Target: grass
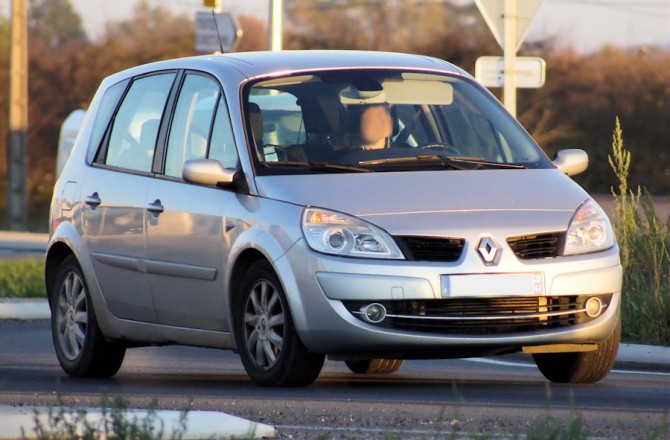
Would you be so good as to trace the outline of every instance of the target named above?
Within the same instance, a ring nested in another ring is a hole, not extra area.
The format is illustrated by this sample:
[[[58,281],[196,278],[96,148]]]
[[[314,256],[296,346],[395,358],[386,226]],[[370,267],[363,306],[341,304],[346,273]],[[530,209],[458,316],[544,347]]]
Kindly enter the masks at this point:
[[[656,215],[652,199],[645,190],[639,187],[633,190],[628,187],[628,179],[632,153],[624,146],[622,129],[617,117],[613,135],[612,154],[608,157],[610,165],[619,183],[617,188],[612,190],[617,206],[617,220],[614,226],[621,252],[621,260],[624,272],[622,312],[623,330],[622,336],[625,341],[662,345],[670,345],[670,221],[664,225]]]
[[[61,403],[57,406],[49,407],[46,418],[35,409],[34,416],[34,426],[30,438],[35,438],[43,440],[139,440],[182,439],[186,432],[188,409],[180,413],[179,425],[166,435],[163,424],[156,411],[157,402],[153,401],[145,416],[140,418],[133,414],[128,408],[128,402],[121,397],[109,398],[103,396],[101,400],[101,417],[96,419],[87,417],[89,413],[84,409],[68,408]],[[22,428],[23,438],[26,438],[26,430]]]
[[[46,298],[46,292],[44,278],[44,263],[42,259],[23,259],[19,260],[0,260],[0,298]]]

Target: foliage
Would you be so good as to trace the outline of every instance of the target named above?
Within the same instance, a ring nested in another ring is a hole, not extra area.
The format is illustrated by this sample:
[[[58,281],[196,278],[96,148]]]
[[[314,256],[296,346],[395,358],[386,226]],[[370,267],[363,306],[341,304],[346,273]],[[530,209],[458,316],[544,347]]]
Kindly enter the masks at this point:
[[[167,438],[181,440],[186,432],[187,409],[180,414],[179,426],[175,427],[169,435],[165,435],[163,423],[156,411],[157,403],[154,401],[142,419],[128,410],[128,402],[120,397],[110,398],[104,397],[101,400],[101,418],[95,418],[89,417],[88,410],[82,409],[69,408],[60,403],[59,407],[49,407],[46,422],[37,410],[35,410],[33,432],[38,440],[48,440],[150,440]]]
[[[40,259],[26,259],[22,260],[0,260],[0,298],[46,298],[46,291],[44,281],[44,262]]]
[[[65,45],[85,42],[87,38],[81,22],[81,17],[73,10],[70,0],[30,0],[28,9],[29,13],[29,31],[30,37],[47,43],[50,47],[55,48],[61,47]]]
[[[568,423],[564,423],[553,417],[544,417],[536,422],[529,430],[526,436],[526,440],[585,440],[589,438],[589,431],[582,416],[574,416]]]
[[[519,90],[520,122],[532,128],[535,121],[545,112],[550,112],[550,128],[565,127],[561,134],[540,143],[549,154],[566,147],[584,148],[590,155],[590,171],[575,179],[592,192],[607,193],[610,187],[617,183],[609,172],[607,157],[609,150],[610,126],[616,115],[620,117],[635,159],[629,177],[632,186],[644,186],[653,194],[670,194],[670,177],[667,173],[670,168],[670,126],[667,122],[670,118],[670,52],[656,48],[637,48],[626,50],[607,47],[596,53],[586,56],[581,56],[570,50],[542,54],[547,60],[547,82],[543,88]],[[540,112],[531,107],[541,102]]]
[[[628,182],[631,163],[631,152],[626,149],[623,142],[623,133],[617,117],[612,144],[612,154],[608,157],[608,161],[619,183],[618,188],[612,191],[617,203],[617,220],[615,230],[619,243],[624,274],[622,314],[624,339],[630,341],[670,345],[670,223],[663,226],[656,215],[652,200],[639,186],[635,192],[629,188]]]

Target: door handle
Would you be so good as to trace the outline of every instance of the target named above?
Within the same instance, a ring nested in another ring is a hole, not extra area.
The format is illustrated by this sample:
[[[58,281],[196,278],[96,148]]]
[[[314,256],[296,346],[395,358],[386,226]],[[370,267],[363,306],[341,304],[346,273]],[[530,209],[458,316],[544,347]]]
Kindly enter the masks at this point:
[[[98,193],[94,191],[94,193],[90,195],[85,198],[84,202],[88,205],[93,209],[100,205],[102,201],[101,200]]]
[[[157,199],[153,202],[148,204],[147,209],[150,212],[155,215],[162,213],[164,210],[164,208],[160,200],[161,199]]]

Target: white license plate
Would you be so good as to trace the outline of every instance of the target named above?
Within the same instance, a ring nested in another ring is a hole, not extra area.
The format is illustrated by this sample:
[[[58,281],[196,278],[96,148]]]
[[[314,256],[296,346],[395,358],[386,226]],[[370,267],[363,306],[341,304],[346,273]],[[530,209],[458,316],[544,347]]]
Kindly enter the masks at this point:
[[[521,273],[519,274],[475,274],[453,275],[443,275],[441,278],[441,291],[442,297],[480,297],[503,296],[539,296],[544,295],[545,291],[544,286],[544,278],[542,273]]]

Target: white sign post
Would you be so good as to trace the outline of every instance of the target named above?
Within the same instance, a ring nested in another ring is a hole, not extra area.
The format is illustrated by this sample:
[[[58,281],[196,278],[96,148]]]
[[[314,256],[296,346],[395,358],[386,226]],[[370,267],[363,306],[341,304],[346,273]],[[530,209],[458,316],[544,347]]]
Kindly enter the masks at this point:
[[[476,4],[497,41],[503,50],[504,62],[504,89],[503,103],[511,114],[516,118],[516,52],[525,38],[532,19],[544,0],[475,0]]]
[[[238,39],[242,37],[242,31],[238,26],[236,21],[232,14],[228,13],[196,12],[196,42],[195,47],[196,51],[205,52],[232,52]]]

